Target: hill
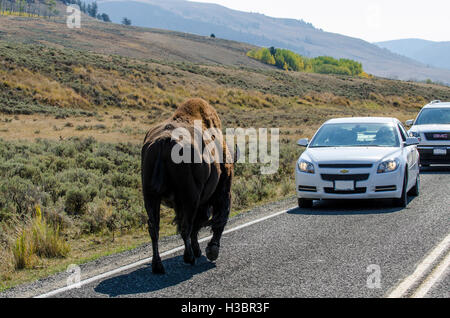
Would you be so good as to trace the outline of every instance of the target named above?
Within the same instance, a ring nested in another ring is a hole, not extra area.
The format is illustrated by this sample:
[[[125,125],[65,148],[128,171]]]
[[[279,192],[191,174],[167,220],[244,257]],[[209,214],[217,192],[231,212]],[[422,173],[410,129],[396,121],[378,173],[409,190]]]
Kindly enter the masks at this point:
[[[450,84],[450,71],[429,67],[421,63],[399,55],[362,40],[320,30],[305,22],[300,20],[272,18],[261,14],[242,12],[229,9],[219,5],[179,0],[168,0],[164,1],[152,0],[131,1],[107,0],[99,3],[99,10],[108,14],[114,22],[119,23],[125,16],[131,19],[134,25],[145,27],[166,29],[208,36],[213,32],[217,37],[265,47],[273,46],[292,50],[299,54],[310,57],[324,56],[331,56],[335,58],[348,58],[362,63],[366,71],[377,76],[407,80],[413,79],[420,80],[430,79]]]
[[[0,40],[19,42],[31,44],[41,44],[52,47],[63,48],[71,48],[107,54],[114,54],[131,57],[153,59],[168,61],[183,61],[187,62],[242,66],[260,68],[269,68],[249,58],[244,54],[255,47],[249,44],[220,39],[216,39],[184,33],[155,29],[148,29],[133,27],[127,27],[111,23],[101,22],[83,14],[81,29],[67,29],[65,18],[60,16],[50,19],[32,19],[20,17],[0,16]]]
[[[10,114],[32,114],[36,113],[64,115],[91,115],[95,112],[109,107],[116,107],[120,109],[153,110],[158,109],[169,113],[175,104],[188,97],[203,96],[222,110],[232,111],[234,106],[245,109],[279,108],[289,105],[313,105],[323,103],[329,103],[339,106],[361,105],[369,100],[381,106],[391,105],[403,108],[419,107],[428,100],[437,99],[450,99],[450,88],[444,86],[423,84],[374,78],[365,78],[284,71],[273,69],[262,69],[190,63],[186,62],[128,58],[117,55],[106,55],[71,49],[52,48],[48,46],[0,42],[0,85],[0,111]],[[256,118],[253,124],[260,124]]]
[[[416,60],[431,66],[450,70],[450,42],[437,42],[418,39],[404,39],[400,40],[396,40],[374,43],[383,48],[385,48],[393,52]]]

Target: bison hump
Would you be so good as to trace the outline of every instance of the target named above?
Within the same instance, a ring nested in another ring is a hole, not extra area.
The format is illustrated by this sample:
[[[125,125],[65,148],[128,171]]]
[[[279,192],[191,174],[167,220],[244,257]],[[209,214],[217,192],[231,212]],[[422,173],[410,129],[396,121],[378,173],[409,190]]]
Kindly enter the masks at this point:
[[[220,119],[215,109],[211,106],[204,100],[200,98],[195,98],[187,101],[180,106],[175,112],[171,120],[185,122],[193,125],[194,121],[201,120],[203,124],[204,129],[215,128],[221,129],[222,127]]]

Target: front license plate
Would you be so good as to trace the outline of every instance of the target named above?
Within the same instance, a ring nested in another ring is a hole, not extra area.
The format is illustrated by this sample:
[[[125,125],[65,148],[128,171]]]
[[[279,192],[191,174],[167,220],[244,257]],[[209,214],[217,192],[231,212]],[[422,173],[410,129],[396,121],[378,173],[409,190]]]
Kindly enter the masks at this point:
[[[436,155],[446,155],[447,153],[447,149],[443,148],[437,148],[433,149],[433,154]]]
[[[355,190],[355,182],[353,181],[335,181],[335,190],[340,191],[351,191]]]

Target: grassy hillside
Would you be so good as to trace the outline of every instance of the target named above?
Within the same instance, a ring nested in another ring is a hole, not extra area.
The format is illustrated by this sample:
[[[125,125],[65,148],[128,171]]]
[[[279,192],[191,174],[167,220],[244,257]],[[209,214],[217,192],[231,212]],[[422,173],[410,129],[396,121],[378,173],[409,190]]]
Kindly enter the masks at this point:
[[[34,19],[9,16],[0,16],[0,40],[19,42],[30,44],[39,44],[59,48],[71,48],[79,50],[85,50],[105,54],[115,54],[129,57],[186,62],[214,64],[242,66],[260,68],[269,68],[255,61],[244,55],[247,51],[256,47],[248,44],[220,39],[214,39],[185,33],[154,29],[146,29],[102,22],[83,14],[81,22],[81,29],[67,29],[65,17],[54,17],[50,20],[39,18]]]
[[[272,106],[279,107],[283,106],[306,105],[316,102],[331,103],[337,105],[347,105],[371,101],[382,105],[389,104],[400,107],[421,106],[425,101],[436,98],[445,100],[450,98],[450,88],[436,85],[429,85],[377,79],[365,79],[356,77],[313,74],[207,65],[179,62],[159,62],[155,60],[131,59],[115,55],[106,56],[77,50],[52,48],[44,46],[29,45],[7,42],[0,42],[0,57],[2,61],[0,68],[1,89],[0,96],[2,112],[13,114],[55,113],[61,116],[75,114],[94,116],[103,108],[113,107],[170,112],[177,103],[188,97],[203,96],[221,110],[226,107],[228,112],[230,104],[237,111],[241,108],[259,109]]]
[[[240,164],[236,166],[236,176],[233,188],[233,214],[244,212],[254,206],[294,194],[293,168],[300,151],[295,144],[296,139],[310,136],[326,119],[338,116],[361,116],[372,115],[395,116],[403,120],[413,118],[422,105],[433,99],[450,99],[450,87],[378,79],[289,72],[266,66],[245,56],[247,45],[225,41],[209,43],[210,39],[161,31],[156,32],[110,25],[99,27],[99,21],[73,34],[70,40],[58,35],[59,22],[0,17],[0,22],[13,26],[22,25],[23,35],[13,42],[13,36],[2,34],[10,40],[0,40],[0,231],[0,289],[63,269],[67,265],[135,246],[149,240],[146,228],[146,217],[141,196],[139,151],[146,130],[155,123],[167,118],[180,103],[191,97],[203,97],[218,110],[225,127],[278,127],[281,131],[281,148],[280,169],[276,175],[260,176],[258,164]],[[138,35],[153,37],[156,33],[171,40],[163,46],[173,45],[173,52],[182,52],[185,44],[187,53],[181,58],[152,51],[149,42],[140,41]],[[200,54],[210,54],[216,49],[223,51],[229,64],[211,63],[211,59],[196,60],[194,47],[202,42],[207,49]],[[163,209],[162,235],[175,234],[172,210]],[[123,56],[114,51],[128,48],[136,57]],[[119,46],[101,47],[110,36]],[[232,60],[247,63],[249,67],[238,66]],[[43,216],[40,222],[36,206],[40,207]]]
[[[113,21],[119,23],[124,16],[131,18],[133,24],[139,26],[181,31],[208,36],[213,33],[220,38],[224,38],[266,47],[274,46],[289,49],[307,57],[330,56],[337,58],[345,58],[355,60],[363,64],[367,72],[378,76],[408,80],[412,79],[421,80],[430,79],[450,84],[450,70],[431,68],[414,60],[398,55],[362,40],[330,32],[325,32],[301,20],[274,18],[261,14],[238,11],[229,9],[220,5],[181,0],[151,0],[129,1],[107,0],[99,2],[99,9],[109,15]],[[355,15],[354,20],[355,26],[365,21],[359,20],[361,16]]]

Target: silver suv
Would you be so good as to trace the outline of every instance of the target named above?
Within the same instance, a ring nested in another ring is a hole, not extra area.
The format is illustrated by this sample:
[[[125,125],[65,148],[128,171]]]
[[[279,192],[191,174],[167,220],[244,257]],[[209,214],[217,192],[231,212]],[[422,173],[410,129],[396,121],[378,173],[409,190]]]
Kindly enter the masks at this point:
[[[418,150],[420,154],[420,164],[423,166],[428,166],[431,164],[450,164],[450,102],[433,101],[422,108],[416,119],[406,121],[406,125],[411,127],[408,132],[409,136],[418,138],[420,142],[418,146]]]

